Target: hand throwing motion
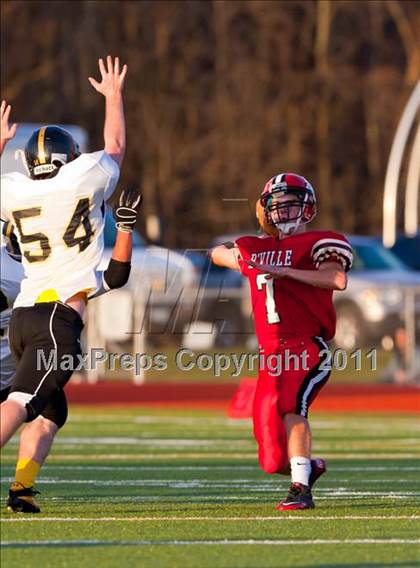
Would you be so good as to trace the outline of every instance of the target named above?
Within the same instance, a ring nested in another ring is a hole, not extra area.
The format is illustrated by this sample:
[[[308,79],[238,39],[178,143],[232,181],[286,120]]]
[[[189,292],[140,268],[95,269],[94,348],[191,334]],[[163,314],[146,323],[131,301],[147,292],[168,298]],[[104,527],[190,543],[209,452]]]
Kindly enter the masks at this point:
[[[235,243],[218,246],[210,252],[213,263],[240,271],[248,279],[250,284],[256,332],[260,346],[260,366],[253,408],[254,433],[258,444],[259,463],[266,473],[292,474],[289,494],[277,506],[278,511],[313,508],[314,504],[311,490],[315,482],[326,470],[325,459],[311,459],[311,431],[307,417],[309,407],[329,378],[330,372],[323,368],[327,345],[325,341],[331,339],[335,332],[335,313],[332,301],[333,290],[345,290],[347,282],[346,272],[352,265],[352,249],[344,236],[330,231],[305,231],[304,225],[312,221],[316,213],[316,200],[313,186],[303,177],[293,173],[279,173],[268,181],[257,204],[257,218],[266,236],[261,237],[247,236],[237,239]],[[274,354],[280,363],[274,372],[269,362]],[[293,362],[290,366],[283,365],[287,357]]]

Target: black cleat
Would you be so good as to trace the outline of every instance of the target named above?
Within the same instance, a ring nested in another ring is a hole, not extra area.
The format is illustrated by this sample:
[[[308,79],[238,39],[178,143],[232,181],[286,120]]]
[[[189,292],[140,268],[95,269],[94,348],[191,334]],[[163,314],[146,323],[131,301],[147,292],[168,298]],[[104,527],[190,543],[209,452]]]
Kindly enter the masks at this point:
[[[310,487],[303,485],[299,483],[292,483],[290,487],[289,492],[285,499],[276,505],[276,509],[283,511],[294,510],[311,509],[315,507],[312,497],[312,495]]]
[[[31,488],[25,488],[19,483],[13,482],[9,490],[9,497],[7,501],[7,510],[10,512],[33,513],[39,513],[40,509],[33,497],[40,492]]]
[[[309,478],[309,487],[312,488],[317,479],[327,471],[326,461],[320,458],[316,458],[311,460],[311,472]]]

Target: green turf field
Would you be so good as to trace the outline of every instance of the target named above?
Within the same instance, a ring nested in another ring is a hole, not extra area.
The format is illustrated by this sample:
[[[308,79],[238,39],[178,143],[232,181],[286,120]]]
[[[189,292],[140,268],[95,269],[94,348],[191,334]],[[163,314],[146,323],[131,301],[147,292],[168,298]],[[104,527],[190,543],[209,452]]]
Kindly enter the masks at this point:
[[[286,494],[287,478],[265,475],[257,467],[250,422],[227,420],[221,412],[174,410],[120,410],[97,407],[90,409],[72,408],[70,421],[58,438],[54,450],[39,479],[41,514],[31,517],[1,512],[2,567],[109,567],[113,566],[168,567],[230,567],[344,566],[411,567],[420,566],[420,423],[408,415],[364,417],[334,414],[313,416],[315,439],[314,454],[328,458],[329,472],[318,483],[314,492],[317,507],[314,511],[284,514],[274,510],[274,504]],[[16,443],[13,439],[2,455],[2,508],[12,474]]]

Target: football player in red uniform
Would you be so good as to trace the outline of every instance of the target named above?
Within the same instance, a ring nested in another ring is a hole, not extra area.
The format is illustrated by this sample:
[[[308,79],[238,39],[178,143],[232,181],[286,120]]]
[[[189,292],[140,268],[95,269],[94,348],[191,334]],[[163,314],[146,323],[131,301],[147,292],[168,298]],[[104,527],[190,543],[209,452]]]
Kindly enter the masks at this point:
[[[246,236],[212,249],[211,258],[215,264],[238,270],[249,279],[257,339],[260,347],[259,372],[253,407],[254,433],[257,441],[260,467],[267,473],[291,474],[291,485],[288,495],[277,506],[278,511],[314,508],[311,490],[314,483],[326,470],[325,462],[322,458],[311,459],[311,431],[307,416],[309,407],[330,376],[330,371],[327,367],[328,347],[326,342],[334,337],[336,320],[332,299],[333,290],[345,290],[347,283],[346,273],[352,265],[352,248],[343,235],[330,231],[305,231],[304,225],[312,221],[316,214],[316,199],[313,187],[304,177],[291,173],[281,173],[270,179],[265,186],[257,206],[257,216],[266,236]],[[273,355],[276,363],[273,367]]]

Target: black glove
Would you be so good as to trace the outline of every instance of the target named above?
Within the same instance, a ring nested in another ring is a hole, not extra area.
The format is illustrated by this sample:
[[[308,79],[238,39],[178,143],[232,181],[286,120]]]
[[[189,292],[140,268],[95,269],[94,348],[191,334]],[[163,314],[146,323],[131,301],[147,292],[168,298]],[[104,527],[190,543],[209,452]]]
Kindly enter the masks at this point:
[[[136,224],[137,216],[141,206],[143,198],[136,189],[128,189],[123,190],[118,200],[114,205],[113,210],[113,215],[116,222],[116,226],[119,231],[128,232],[132,232]]]

